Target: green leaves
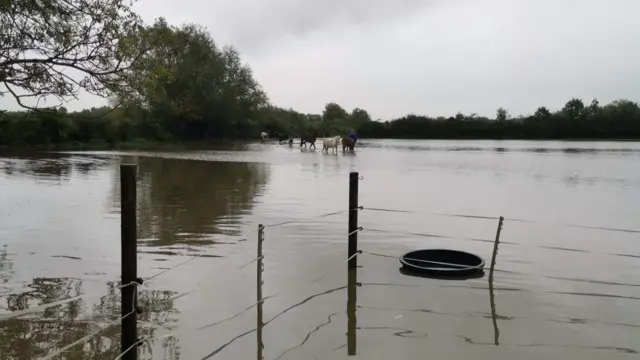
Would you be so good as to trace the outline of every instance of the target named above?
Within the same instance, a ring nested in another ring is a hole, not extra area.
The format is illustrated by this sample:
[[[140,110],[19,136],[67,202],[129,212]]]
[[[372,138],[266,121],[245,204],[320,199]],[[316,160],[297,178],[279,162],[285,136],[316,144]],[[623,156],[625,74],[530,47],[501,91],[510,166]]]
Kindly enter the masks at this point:
[[[506,121],[509,117],[508,111],[502,107],[498,109],[496,113],[496,120],[500,122],[502,122]]]
[[[237,50],[231,47],[218,48],[208,32],[201,26],[190,24],[179,27],[169,26],[164,19],[160,17],[154,24],[143,29],[139,34],[149,46],[149,50],[139,61],[130,79],[130,84],[136,91],[136,99],[147,108],[149,112],[160,118],[165,127],[182,136],[193,138],[200,138],[232,134],[255,125],[250,120],[260,108],[267,104],[267,97],[253,77],[251,69],[243,63]]]
[[[9,1],[3,0],[0,4],[0,80],[7,93],[13,96],[18,104],[29,109],[38,110],[38,99],[58,99],[61,104],[70,98],[76,98],[81,90],[104,97],[113,92],[125,93],[127,89],[127,74],[146,47],[139,40],[138,31],[141,21],[122,0],[53,0],[41,1],[33,0]]]
[[[348,115],[347,111],[342,108],[341,106],[335,103],[327,103],[324,110],[322,116],[324,120],[343,119],[347,119]]]

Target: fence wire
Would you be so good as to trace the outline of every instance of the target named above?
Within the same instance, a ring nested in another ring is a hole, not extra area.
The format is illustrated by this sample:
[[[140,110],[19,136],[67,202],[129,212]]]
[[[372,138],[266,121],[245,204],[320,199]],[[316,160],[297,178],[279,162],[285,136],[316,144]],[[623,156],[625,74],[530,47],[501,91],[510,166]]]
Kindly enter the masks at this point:
[[[427,212],[360,206],[360,207],[343,211],[330,212],[307,218],[291,220],[264,225],[262,229],[309,221],[362,210],[411,214],[419,214],[468,219],[489,220],[499,220],[498,216],[489,216]],[[205,330],[232,320],[246,313],[268,299],[278,294],[268,296],[238,312],[215,322],[179,332],[171,333],[165,335],[140,339],[116,358],[118,360],[144,342],[173,337]],[[505,221],[558,226],[596,230],[640,234],[640,230],[597,226],[547,222],[506,217]],[[494,240],[474,238],[463,238],[439,234],[412,232],[392,231],[380,229],[359,227],[355,231],[349,232],[347,236],[363,231],[399,234],[410,236],[416,236],[447,239],[457,239],[490,243]],[[101,294],[85,294],[1,316],[0,321],[10,319],[88,297],[102,295]],[[116,319],[103,327],[48,355],[43,359],[51,359],[99,334],[106,329],[118,323],[135,312],[130,313]],[[340,286],[307,297],[283,309],[264,324],[266,326],[293,309],[306,303],[319,296],[328,294],[345,289],[348,286]],[[473,286],[461,286],[455,285],[445,286],[420,284],[384,283],[370,282],[366,283],[358,283],[358,286],[391,286],[426,287],[446,287],[489,290],[488,288]],[[163,270],[142,280],[148,281],[156,279],[164,274],[189,263],[203,256],[195,255],[169,268]],[[363,254],[379,257],[395,259],[399,260],[400,256],[360,250],[340,263],[345,265],[352,259]],[[453,263],[428,260],[407,258],[405,260],[445,266],[451,268],[469,268],[469,266]],[[257,330],[252,329],[237,336],[210,354],[204,357],[205,360],[218,353],[231,343],[239,338]],[[548,249],[567,250],[586,252],[586,250],[548,247],[501,241],[505,245],[515,245],[530,246]],[[318,278],[313,279],[310,283],[317,283],[342,267],[327,272]],[[265,257],[259,256],[239,266],[238,270],[242,269]],[[172,301],[197,291],[196,289],[188,292],[176,295],[165,301]],[[578,293],[551,291],[541,292],[566,295],[589,295]],[[609,297],[640,300],[638,297],[609,294]],[[117,287],[121,289],[128,286],[135,286],[139,282],[132,282]],[[515,272],[495,268],[495,272],[500,272],[522,274]],[[640,284],[629,284],[629,286],[640,286]],[[566,279],[565,280],[577,281],[580,279]],[[285,351],[282,355],[286,354],[290,350]]]
[[[337,215],[342,214],[348,213],[351,211],[358,211],[364,209],[361,205],[360,207],[352,209],[342,211],[338,211],[326,213],[310,217],[297,219],[281,222],[264,225],[263,224],[263,228],[277,227],[280,226],[294,223],[298,223],[307,222],[311,220],[319,219]]]
[[[110,322],[105,326],[69,344],[64,347],[53,352],[45,356],[42,360],[52,359],[61,354],[65,352],[73,347],[78,345],[96,336],[102,332],[110,327],[119,323],[124,319],[134,314],[137,310],[135,306],[136,298],[135,295],[132,299],[132,307],[134,310],[120,317],[115,320]]]
[[[580,228],[594,230],[640,234],[640,230],[636,229],[632,229],[612,227],[588,225],[541,221],[528,219],[504,217],[504,221],[514,222],[535,224],[574,228]],[[372,207],[363,207],[363,210],[382,212],[387,212],[411,214],[416,214],[460,218],[487,220],[498,220],[500,216],[490,216],[467,214],[456,214],[446,213],[430,212],[396,209]]]
[[[574,248],[569,247],[551,246],[528,244],[518,242],[506,241],[501,240],[499,244],[509,246],[518,246],[557,251],[567,251],[586,254],[593,254],[622,257],[635,258],[640,258],[640,254],[624,254],[614,253],[596,252],[584,249]],[[365,231],[391,234],[398,235],[418,237],[422,237],[457,240],[490,243],[494,243],[494,240],[477,238],[472,238],[446,235],[430,233],[414,232],[391,230],[387,230],[367,227]],[[505,223],[507,220],[505,217]]]

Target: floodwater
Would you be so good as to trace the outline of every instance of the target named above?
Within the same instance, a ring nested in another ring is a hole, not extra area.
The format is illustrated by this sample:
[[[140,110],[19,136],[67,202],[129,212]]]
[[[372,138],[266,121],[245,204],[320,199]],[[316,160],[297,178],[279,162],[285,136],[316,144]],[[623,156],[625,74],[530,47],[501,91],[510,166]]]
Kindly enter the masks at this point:
[[[142,314],[138,315],[138,337],[147,339],[138,349],[140,359],[256,359],[256,267],[258,224],[265,224],[263,294],[270,297],[264,301],[264,359],[345,359],[352,350],[361,359],[638,359],[640,349],[640,233],[626,230],[640,229],[640,142],[422,141],[363,140],[354,154],[324,154],[285,145],[253,143],[206,151],[40,153],[0,157],[0,359],[31,359],[48,357],[81,339],[55,359],[115,359],[120,352],[119,337],[120,216],[119,163],[138,163],[138,275],[148,279],[138,290]],[[414,249],[444,247],[474,252],[490,263],[499,215],[505,217],[491,294],[487,277],[464,280],[426,279],[402,275],[397,256]],[[347,286],[347,213],[320,215],[348,210],[348,172],[360,172],[359,193],[359,246],[357,288]],[[475,215],[491,219],[437,215],[440,214]]]

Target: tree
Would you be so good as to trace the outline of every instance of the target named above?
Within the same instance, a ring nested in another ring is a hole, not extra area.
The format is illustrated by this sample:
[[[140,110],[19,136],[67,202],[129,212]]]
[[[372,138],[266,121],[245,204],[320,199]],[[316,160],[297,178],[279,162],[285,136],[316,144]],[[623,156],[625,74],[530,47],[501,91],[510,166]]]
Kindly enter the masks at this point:
[[[365,123],[372,121],[370,116],[366,110],[358,108],[355,108],[349,116],[349,120],[350,126],[356,128],[361,126]]]
[[[0,85],[0,96],[11,95],[21,107],[36,110],[40,109],[40,100],[53,97],[62,103],[72,98],[76,99],[81,90],[105,97],[111,92],[124,91],[127,86],[124,75],[146,49],[137,35],[142,21],[131,10],[124,0],[50,0],[46,1],[24,0],[0,1]],[[27,99],[35,101],[35,105],[26,104]]]
[[[206,29],[192,24],[179,27],[170,26],[161,18],[144,30],[142,35],[151,48],[136,64],[128,81],[136,91],[136,96],[125,99],[133,106],[138,106],[147,110],[153,119],[158,119],[166,130],[180,137],[195,138],[222,137],[235,137],[257,131],[257,124],[253,119],[258,118],[260,109],[268,104],[267,96],[254,78],[251,69],[241,61],[239,53],[233,47],[218,48]]]
[[[585,108],[584,104],[581,99],[573,98],[566,103],[562,110],[562,112],[566,114],[570,119],[575,120],[582,119],[585,114]]]
[[[598,100],[594,98],[589,106],[585,108],[585,114],[588,118],[592,119],[597,116],[598,116],[601,111],[600,105]]]
[[[547,108],[543,106],[544,107],[539,107],[534,114],[534,117],[538,119],[547,119],[551,117],[551,113],[550,112]]]
[[[602,108],[602,110],[606,118],[611,122],[616,122],[623,123],[636,126],[640,125],[640,107],[638,103],[629,100],[622,99],[616,100],[607,105]]]
[[[501,107],[497,110],[496,115],[496,120],[500,122],[506,121],[509,117],[508,111],[505,109]]]
[[[346,110],[336,103],[328,103],[326,105],[322,115],[323,120],[332,120],[341,119],[339,120],[345,119],[349,116]]]

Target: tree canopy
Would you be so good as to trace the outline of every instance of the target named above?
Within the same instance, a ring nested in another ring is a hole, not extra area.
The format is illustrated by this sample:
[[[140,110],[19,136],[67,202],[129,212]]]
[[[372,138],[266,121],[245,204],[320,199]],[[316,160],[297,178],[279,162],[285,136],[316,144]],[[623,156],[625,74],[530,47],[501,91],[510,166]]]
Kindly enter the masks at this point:
[[[130,108],[144,109],[148,117],[175,136],[193,139],[199,139],[213,137],[235,137],[248,131],[257,129],[253,121],[258,115],[259,110],[268,104],[267,96],[253,77],[251,69],[241,61],[239,53],[232,47],[218,47],[205,29],[196,25],[185,25],[181,27],[169,26],[164,19],[160,19],[144,30],[144,38],[151,47],[133,69],[130,82],[137,91],[136,96],[121,99]]]
[[[431,117],[412,114],[389,121],[373,120],[367,111],[361,108],[348,109],[330,101],[319,114],[306,114],[272,105],[235,47],[217,45],[205,28],[192,23],[174,27],[161,18],[146,26],[123,0],[0,0],[0,96],[12,97],[26,110],[20,112],[0,111],[0,146],[79,144],[95,143],[100,146],[135,141],[158,141],[257,138],[262,130],[274,137],[280,135],[295,136],[313,130],[321,136],[345,135],[353,128],[364,138],[405,138],[584,139],[640,138],[640,108],[635,101],[619,100],[603,106],[595,98],[588,106],[580,99],[571,99],[557,112],[541,106],[531,115],[514,117],[504,108],[497,109],[495,118],[459,113],[449,117]],[[78,96],[83,91],[109,98],[109,106],[69,113],[61,104]],[[61,102],[57,105],[41,104],[36,100],[53,97]]]
[[[139,35],[142,27],[141,21],[124,0],[1,0],[0,5],[0,85],[0,96],[12,96],[21,107],[36,110],[46,107],[43,100],[54,99],[59,101],[52,107],[59,106],[71,99],[76,99],[82,90],[91,94],[105,97],[114,92],[124,92],[128,85],[125,74],[147,49]]]

